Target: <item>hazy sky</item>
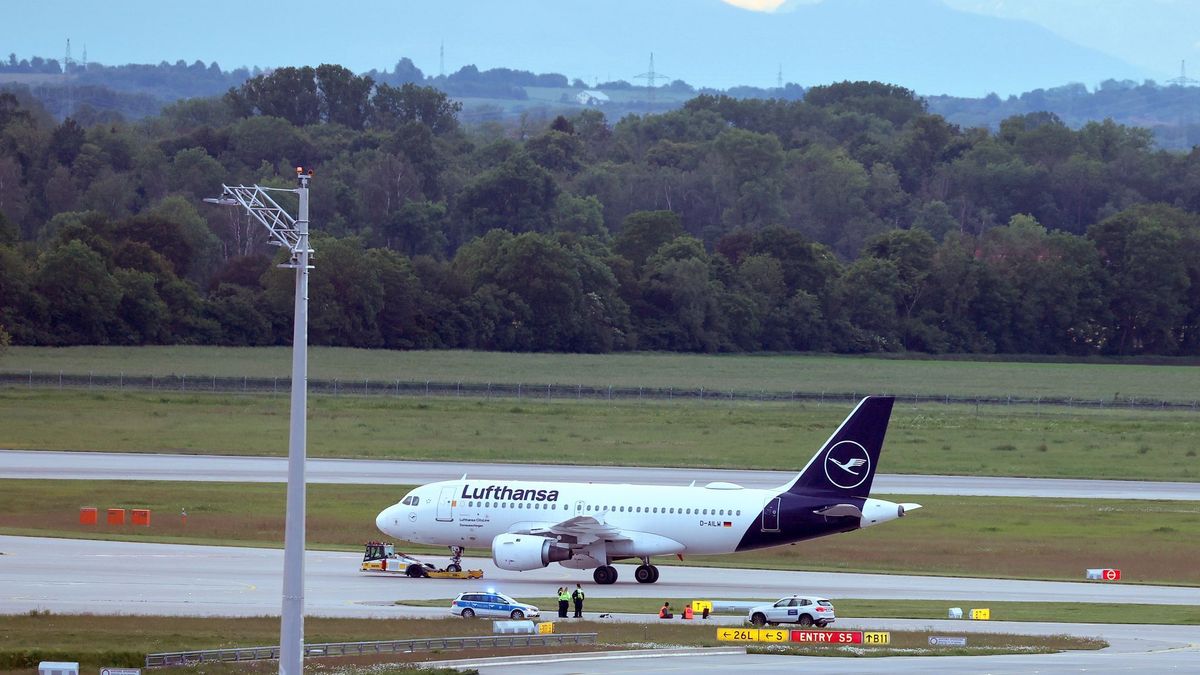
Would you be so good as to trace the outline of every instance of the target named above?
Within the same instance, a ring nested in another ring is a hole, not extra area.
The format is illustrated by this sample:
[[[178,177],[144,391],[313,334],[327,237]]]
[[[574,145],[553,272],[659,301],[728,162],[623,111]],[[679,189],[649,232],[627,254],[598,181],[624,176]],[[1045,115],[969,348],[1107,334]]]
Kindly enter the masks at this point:
[[[439,71],[438,44],[446,42],[445,68],[449,73],[470,62],[484,68],[507,66],[592,79],[629,79],[646,69],[645,50],[616,45],[612,61],[587,72],[566,72],[557,52],[534,39],[499,46],[477,36],[495,33],[519,35],[528,18],[515,10],[507,23],[480,25],[467,14],[449,17],[447,7],[469,5],[468,0],[363,0],[344,2],[225,0],[119,0],[115,2],[35,0],[4,0],[0,37],[0,53],[62,58],[68,37],[77,60],[86,46],[88,58],[105,64],[173,62],[177,60],[219,62],[222,67],[339,63],[359,72],[374,68],[389,69],[401,56],[409,56],[429,75]],[[1180,58],[1195,64],[1189,72],[1200,77],[1200,0],[941,0],[956,9],[1035,23],[1069,40],[1122,59],[1159,81],[1178,75]],[[615,0],[545,0],[561,14],[572,11],[572,3],[582,12],[606,9],[633,22],[639,21],[638,2]],[[788,13],[799,5],[842,0],[721,0],[754,11]],[[737,83],[770,86],[769,75],[738,81],[705,81],[705,74],[688,72],[685,64],[677,64],[668,72],[693,84],[726,87]],[[686,16],[664,30],[687,31]],[[587,31],[587,25],[563,25],[561,31]],[[900,0],[873,0],[886,4]],[[651,5],[659,0],[638,0]]]

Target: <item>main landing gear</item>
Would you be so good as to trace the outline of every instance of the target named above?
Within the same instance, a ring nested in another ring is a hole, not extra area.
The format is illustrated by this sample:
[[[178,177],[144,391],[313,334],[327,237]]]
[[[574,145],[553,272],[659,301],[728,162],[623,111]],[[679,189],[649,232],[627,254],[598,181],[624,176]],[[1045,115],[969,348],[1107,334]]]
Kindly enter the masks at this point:
[[[453,572],[462,572],[461,562],[462,556],[464,552],[464,548],[459,546],[450,546],[451,555],[450,564],[446,566],[446,571]]]
[[[634,577],[638,583],[648,584],[657,582],[659,578],[659,569],[649,563],[649,558],[642,558],[643,564],[635,568]],[[617,570],[612,565],[605,565],[596,568],[593,575],[594,581],[600,585],[606,585],[616,583],[618,576]]]
[[[618,577],[617,569],[610,565],[605,565],[596,568],[593,575],[594,581],[600,585],[607,585],[615,583]]]
[[[650,584],[657,582],[659,578],[659,571],[657,567],[650,564],[648,557],[642,559],[643,563],[635,569],[634,576],[637,583]]]

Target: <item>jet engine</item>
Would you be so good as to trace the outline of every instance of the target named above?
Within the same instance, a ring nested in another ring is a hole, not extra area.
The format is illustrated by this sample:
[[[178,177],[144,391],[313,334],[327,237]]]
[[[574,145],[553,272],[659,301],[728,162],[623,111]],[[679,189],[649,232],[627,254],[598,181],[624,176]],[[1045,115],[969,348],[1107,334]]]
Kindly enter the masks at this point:
[[[512,534],[501,534],[494,539],[492,545],[493,560],[498,568],[513,571],[526,571],[548,566],[551,562],[561,562],[571,558],[571,551],[569,547],[558,543],[555,539],[532,535]]]

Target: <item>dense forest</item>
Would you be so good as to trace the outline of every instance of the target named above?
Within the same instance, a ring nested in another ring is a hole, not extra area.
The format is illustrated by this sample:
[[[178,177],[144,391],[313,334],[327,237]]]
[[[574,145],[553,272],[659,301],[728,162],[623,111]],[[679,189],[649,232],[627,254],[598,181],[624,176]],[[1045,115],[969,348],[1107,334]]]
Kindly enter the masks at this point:
[[[674,112],[610,120],[594,109],[540,123],[462,125],[459,105],[440,90],[411,82],[381,83],[333,64],[260,73],[219,97],[181,100],[138,123],[57,121],[33,99],[0,93],[0,335],[16,344],[286,344],[290,337],[292,277],[260,228],[234,210],[205,204],[226,182],[292,187],[296,165],[312,169],[313,271],[309,334],[314,345],[597,352],[614,350],[898,352],[1200,355],[1200,154],[1156,150],[1149,131],[1105,121],[1071,129],[1052,113],[1034,112],[1006,118],[995,132],[952,125],[907,89],[881,83],[849,82],[811,88],[801,101],[698,95]]]

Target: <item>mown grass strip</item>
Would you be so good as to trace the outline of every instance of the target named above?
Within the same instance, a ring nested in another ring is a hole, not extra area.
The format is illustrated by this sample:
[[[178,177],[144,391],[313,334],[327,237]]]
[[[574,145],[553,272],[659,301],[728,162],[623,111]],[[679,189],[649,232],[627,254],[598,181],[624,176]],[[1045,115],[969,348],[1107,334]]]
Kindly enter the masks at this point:
[[[662,353],[580,354],[540,354],[456,351],[398,351],[318,347],[311,348],[309,376],[322,379],[491,382],[697,388],[737,390],[919,393],[956,396],[1070,397],[1106,400],[1129,398],[1191,402],[1197,399],[1193,361],[1160,360],[1164,365],[1147,365],[1136,361],[1038,362],[833,355],[707,355]],[[4,373],[21,371],[145,375],[287,377],[290,372],[290,349],[285,347],[242,348],[187,346],[152,346],[144,347],[12,347],[0,365]]]
[[[790,546],[721,556],[687,556],[682,564],[750,568],[903,573],[983,577],[1082,580],[1087,568],[1112,567],[1122,569],[1124,583],[1200,585],[1200,567],[1195,565],[1195,541],[1200,540],[1200,503],[1075,499],[1043,499],[906,495],[903,500],[921,502],[925,507],[905,518],[885,525]],[[285,485],[275,484],[20,480],[0,480],[0,534],[122,539],[139,541],[280,547],[283,538]],[[378,511],[402,498],[409,488],[401,486],[318,484],[308,487],[308,542],[311,547],[359,550],[364,541],[381,537],[373,524]],[[77,523],[80,506],[151,508],[151,527],[87,525]],[[446,549],[400,545],[404,549],[423,554],[432,562],[445,563]],[[186,526],[179,516],[181,508],[189,513]],[[481,548],[468,553],[486,556],[491,552]],[[673,558],[655,564],[672,565]]]
[[[852,408],[849,404],[728,403],[722,402],[559,402],[440,398],[381,398],[312,396],[309,400],[308,455],[314,457],[705,467],[799,470]],[[880,471],[898,473],[1200,481],[1200,418],[1190,411],[1042,409],[1026,407],[989,407],[900,404],[895,408]],[[89,450],[283,456],[287,449],[288,405],[287,396],[65,391],[0,389],[0,446],[19,449]]]
[[[51,654],[79,662],[83,668],[91,669],[103,666],[139,667],[145,653],[271,645],[278,644],[278,618],[221,618],[122,616],[66,615],[33,613],[26,615],[0,616],[0,635],[6,639],[0,649],[0,670],[27,669],[44,655]],[[310,617],[305,619],[305,642],[340,642],[480,635],[491,634],[491,621],[450,619],[333,619]],[[683,622],[634,624],[573,620],[556,625],[557,632],[596,632],[602,647],[622,647],[652,644],[667,646],[719,646],[713,625]],[[970,645],[987,653],[1003,653],[1103,648],[1104,641],[1066,636],[1041,636],[970,633]],[[892,631],[891,650],[927,648],[927,632]],[[404,660],[420,661],[485,655],[476,653],[439,652],[410,655],[388,655],[385,662]],[[815,652],[822,655],[862,655],[824,647]],[[171,669],[160,672],[195,672],[187,669]],[[331,663],[323,659],[313,659],[311,663]],[[206,664],[205,672],[245,672],[239,671],[210,671]],[[502,655],[515,650],[495,650]]]

